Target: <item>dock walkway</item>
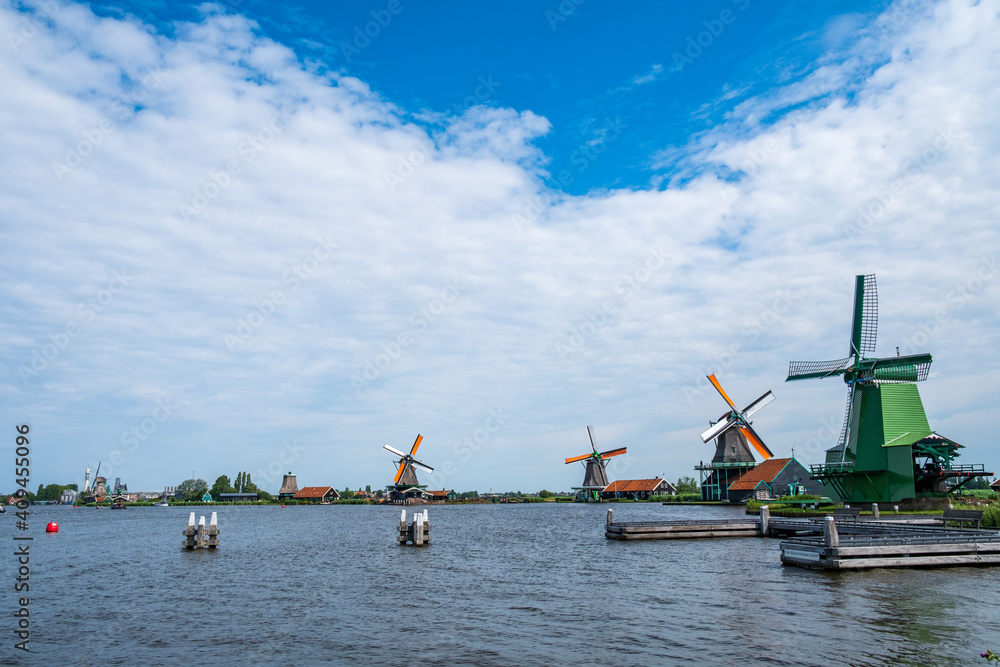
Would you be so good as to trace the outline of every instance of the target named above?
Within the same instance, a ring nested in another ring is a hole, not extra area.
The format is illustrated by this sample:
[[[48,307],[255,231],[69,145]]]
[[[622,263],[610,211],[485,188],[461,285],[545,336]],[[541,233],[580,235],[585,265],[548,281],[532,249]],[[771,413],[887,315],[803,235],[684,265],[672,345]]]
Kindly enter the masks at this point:
[[[788,565],[817,569],[854,569],[858,568],[969,565],[1000,565],[1000,531],[942,526],[941,517],[915,517],[884,519],[840,515],[821,518],[770,518],[768,508],[764,506],[760,516],[735,519],[724,519],[615,522],[609,508],[605,534],[606,538],[617,540],[658,540],[736,537],[772,537],[781,539],[781,562]]]

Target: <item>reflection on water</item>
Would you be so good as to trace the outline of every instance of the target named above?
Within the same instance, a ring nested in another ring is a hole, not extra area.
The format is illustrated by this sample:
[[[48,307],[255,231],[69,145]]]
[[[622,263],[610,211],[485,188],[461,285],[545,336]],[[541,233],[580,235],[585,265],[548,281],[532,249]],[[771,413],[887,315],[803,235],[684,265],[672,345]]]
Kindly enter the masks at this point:
[[[48,506],[35,508],[33,526],[59,521],[59,534],[36,534],[32,554],[32,659],[1,664],[127,665],[198,661],[220,664],[379,664],[417,661],[422,664],[535,665],[569,662],[580,665],[731,664],[820,665],[975,664],[980,650],[1000,648],[1000,569],[968,568],[827,573],[780,566],[777,541],[752,538],[670,542],[617,542],[602,537],[607,505],[527,505],[430,507],[434,543],[423,549],[395,545],[399,508],[367,506],[219,508],[222,548],[216,553],[180,549],[180,532],[189,512],[178,508],[134,508],[122,513]],[[742,509],[614,504],[618,520],[739,516]]]

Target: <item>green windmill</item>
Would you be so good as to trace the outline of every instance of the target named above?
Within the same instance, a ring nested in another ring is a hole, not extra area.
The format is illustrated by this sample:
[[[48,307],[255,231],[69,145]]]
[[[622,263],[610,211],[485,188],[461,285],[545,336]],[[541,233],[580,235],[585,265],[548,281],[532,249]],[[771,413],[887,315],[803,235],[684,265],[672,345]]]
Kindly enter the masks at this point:
[[[874,356],[877,333],[877,295],[875,275],[858,275],[856,279],[854,306],[849,356],[838,360],[818,362],[791,362],[786,381],[841,376],[849,387],[845,419],[837,445],[826,451],[826,463],[811,466],[811,477],[822,481],[827,496],[847,502],[893,502],[921,496],[945,495],[950,479],[952,491],[976,477],[989,475],[981,465],[959,466],[952,463],[962,446],[933,432],[930,428],[916,383],[927,379],[932,359],[930,353],[880,358]]]

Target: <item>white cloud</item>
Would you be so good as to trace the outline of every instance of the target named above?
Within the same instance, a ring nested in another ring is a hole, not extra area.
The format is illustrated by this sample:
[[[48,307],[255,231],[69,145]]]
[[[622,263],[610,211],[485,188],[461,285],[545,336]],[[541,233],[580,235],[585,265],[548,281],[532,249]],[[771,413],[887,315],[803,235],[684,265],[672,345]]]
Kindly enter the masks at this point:
[[[845,58],[823,61],[799,82],[745,102],[721,125],[683,149],[681,163],[694,177],[661,191],[614,191],[585,197],[545,196],[539,185],[546,158],[531,142],[549,130],[549,122],[528,110],[471,108],[440,131],[416,125],[359,79],[307,72],[288,49],[256,35],[246,18],[210,12],[169,39],[136,22],[94,17],[84,6],[66,5],[18,49],[0,48],[0,86],[18,92],[0,102],[0,200],[4,212],[1,310],[4,413],[8,422],[30,421],[52,455],[39,462],[36,476],[60,483],[122,449],[118,472],[134,488],[176,483],[194,469],[204,477],[265,468],[292,438],[306,450],[287,465],[309,484],[379,485],[392,473],[381,443],[403,446],[422,431],[427,464],[455,464],[443,485],[460,488],[569,488],[580,475],[560,461],[586,446],[584,424],[596,424],[603,444],[630,446],[630,476],[685,475],[712,451],[696,435],[724,406],[699,380],[714,370],[738,403],[773,387],[779,399],[756,423],[774,450],[817,462],[821,454],[801,449],[826,419],[842,415],[844,388],[835,382],[781,385],[788,360],[839,357],[846,347],[852,276],[865,271],[879,274],[882,355],[924,331],[939,374],[922,387],[932,425],[968,446],[962,462],[1000,463],[989,449],[995,349],[997,278],[976,278],[998,251],[995,92],[1000,82],[992,49],[997,20],[986,3],[952,2],[875,20]],[[121,434],[145,419],[164,396],[178,409],[132,452],[120,443]],[[468,461],[453,447],[501,407],[506,421]],[[0,35],[17,30],[24,16],[0,9]],[[52,166],[75,152],[80,160],[60,181]],[[25,382],[18,376],[37,351],[42,368]],[[647,268],[651,246],[671,255],[665,265]],[[358,392],[351,383],[370,364],[378,373]],[[882,211],[860,226],[857,219],[883,197]],[[576,334],[584,340],[566,356],[557,350]],[[122,268],[131,279],[123,287],[110,281]],[[741,173],[734,180],[718,181],[714,172]],[[542,202],[519,226],[511,220]],[[904,176],[900,194],[885,195]]]

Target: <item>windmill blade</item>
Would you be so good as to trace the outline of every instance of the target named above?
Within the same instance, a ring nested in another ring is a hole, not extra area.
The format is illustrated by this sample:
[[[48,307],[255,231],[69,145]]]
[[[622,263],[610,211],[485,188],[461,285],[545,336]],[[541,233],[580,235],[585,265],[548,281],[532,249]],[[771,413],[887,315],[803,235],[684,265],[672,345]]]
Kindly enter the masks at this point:
[[[852,357],[835,360],[814,362],[806,361],[790,361],[788,375],[785,381],[801,380],[815,378],[821,378],[833,375],[841,375],[850,367],[854,357]]]
[[[856,383],[850,383],[849,388],[844,421],[840,435],[838,439],[838,447],[842,449],[841,463],[846,460],[847,443],[849,439],[849,428],[851,415],[853,404]]]
[[[627,448],[621,448],[600,453],[599,457],[603,460],[611,457],[620,455],[626,453]]]
[[[703,442],[707,442],[717,437],[730,428],[738,423],[736,420],[731,419],[718,422],[710,428],[701,434]]]
[[[749,419],[751,416],[762,408],[775,400],[773,393],[769,390],[764,394],[750,404],[743,410],[742,415],[743,419]]]
[[[727,403],[733,410],[737,410],[736,406],[723,389],[713,373],[712,375],[707,376],[707,378],[714,387]]]
[[[738,429],[754,447],[761,456],[766,460],[773,457],[773,454],[756,433],[750,425],[739,425]]]
[[[588,435],[592,449],[595,454],[597,453],[596,445],[593,436],[592,432],[593,426],[587,426]]]
[[[862,366],[862,370],[858,374],[858,378],[863,381],[872,380],[877,380],[881,382],[914,382],[926,380],[928,376],[932,358],[931,354],[920,354],[898,357],[892,357],[881,359],[870,360],[868,367]]]
[[[591,458],[592,454],[586,454],[580,456],[568,458],[565,461],[566,465],[571,463],[580,461]]]
[[[382,447],[386,450],[394,454],[395,455],[405,459],[407,455],[396,449],[386,444]]]
[[[418,435],[412,447],[410,453],[410,457],[416,454],[418,448],[422,441],[422,435]]]
[[[394,483],[398,483],[402,475],[407,463],[405,459],[400,461],[398,470],[394,478]]]
[[[854,308],[852,319],[851,344],[849,354],[864,357],[874,352],[877,334],[877,294],[876,283],[874,274],[856,276]]]
[[[433,468],[427,465],[415,460],[411,460],[410,463],[415,467],[419,468],[428,472],[433,472]]]

